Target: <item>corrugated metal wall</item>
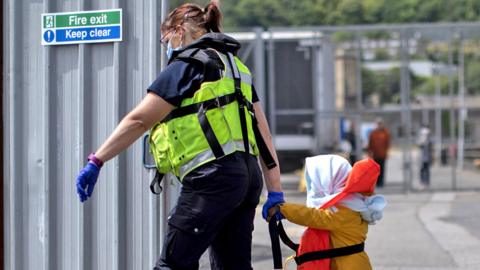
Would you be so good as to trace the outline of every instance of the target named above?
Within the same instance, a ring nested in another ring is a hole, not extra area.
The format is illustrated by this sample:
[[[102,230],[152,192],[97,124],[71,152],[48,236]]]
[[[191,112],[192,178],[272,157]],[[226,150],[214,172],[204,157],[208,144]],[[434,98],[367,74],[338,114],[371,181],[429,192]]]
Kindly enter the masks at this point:
[[[4,215],[3,207],[4,209],[3,198],[3,185],[4,181],[3,172],[3,128],[4,124],[3,120],[0,124],[0,269],[4,270],[3,269],[4,261]],[[3,53],[0,53],[0,72],[3,78]],[[4,22],[3,21],[3,0],[0,5],[0,21]],[[0,36],[0,43],[3,52],[3,40],[4,37],[2,33]],[[1,103],[2,97],[0,101],[0,111],[3,115],[3,101]],[[3,97],[3,82],[0,86],[0,95]]]
[[[91,0],[5,0],[4,5],[4,114],[4,123],[5,269],[37,269],[44,270],[67,269],[151,269],[160,252],[161,234],[165,227],[161,222],[175,197],[176,187],[170,189],[160,198],[153,196],[147,188],[152,175],[141,164],[142,144],[140,140],[117,158],[107,163],[101,173],[93,198],[83,204],[79,202],[75,187],[75,178],[85,163],[85,157],[102,143],[112,131],[121,118],[139,102],[145,94],[145,89],[155,78],[160,68],[159,30],[161,2],[157,0],[132,1],[124,0],[95,1]],[[112,43],[41,47],[41,13],[107,9],[123,8],[123,42]]]

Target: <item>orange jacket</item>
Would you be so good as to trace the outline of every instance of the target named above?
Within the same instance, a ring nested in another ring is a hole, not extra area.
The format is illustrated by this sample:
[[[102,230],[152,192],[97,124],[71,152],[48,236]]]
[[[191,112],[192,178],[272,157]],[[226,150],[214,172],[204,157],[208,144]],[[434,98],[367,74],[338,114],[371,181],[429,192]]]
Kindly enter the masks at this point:
[[[388,154],[388,150],[390,146],[390,136],[389,132],[386,128],[382,127],[384,128],[378,128],[372,131],[369,136],[368,151],[372,158],[375,159],[386,159]]]

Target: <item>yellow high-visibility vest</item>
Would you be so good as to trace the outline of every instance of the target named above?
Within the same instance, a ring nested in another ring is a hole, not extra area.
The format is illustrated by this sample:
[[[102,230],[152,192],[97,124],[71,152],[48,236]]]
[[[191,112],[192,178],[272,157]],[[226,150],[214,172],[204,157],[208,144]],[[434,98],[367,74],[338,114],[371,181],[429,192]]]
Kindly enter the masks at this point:
[[[184,99],[179,107],[174,109],[167,118],[153,127],[150,133],[150,151],[154,157],[158,173],[165,174],[171,172],[181,180],[190,172],[202,165],[218,158],[222,155],[227,155],[239,151],[245,151],[239,112],[239,98],[243,99],[245,107],[242,111],[245,115],[248,134],[249,152],[255,156],[259,154],[252,126],[252,117],[249,113],[253,113],[252,102],[252,77],[248,68],[236,57],[229,53],[224,54],[212,49],[208,49],[218,54],[225,67],[219,80],[210,82],[203,82],[191,98]],[[236,90],[235,77],[240,79],[240,86],[241,94]],[[204,58],[207,54],[203,51],[196,49],[195,54],[203,54]],[[212,147],[212,138],[218,142],[217,147]],[[210,141],[206,138],[210,136]]]

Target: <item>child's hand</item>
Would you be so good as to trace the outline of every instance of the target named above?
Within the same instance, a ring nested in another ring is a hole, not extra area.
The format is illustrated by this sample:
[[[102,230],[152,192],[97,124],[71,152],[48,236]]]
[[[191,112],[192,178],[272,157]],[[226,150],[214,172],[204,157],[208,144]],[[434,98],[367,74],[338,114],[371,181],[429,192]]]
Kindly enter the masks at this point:
[[[280,209],[281,204],[278,204],[268,209],[268,215],[266,219],[268,223],[272,217],[275,216],[276,216],[277,220],[280,220],[284,218],[285,217],[281,214]]]
[[[273,207],[268,210],[268,216],[270,217],[276,214],[279,209],[278,205],[277,205]]]

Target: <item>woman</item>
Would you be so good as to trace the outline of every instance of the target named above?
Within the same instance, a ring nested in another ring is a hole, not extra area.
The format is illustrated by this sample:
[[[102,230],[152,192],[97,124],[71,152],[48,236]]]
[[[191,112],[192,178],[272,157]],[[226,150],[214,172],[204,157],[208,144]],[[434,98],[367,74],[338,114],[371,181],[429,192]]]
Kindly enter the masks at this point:
[[[169,217],[169,225],[162,252],[154,269],[198,269],[199,258],[210,245],[211,269],[251,269],[251,246],[254,214],[262,188],[262,176],[257,161],[260,145],[259,139],[263,138],[271,159],[266,163],[262,154],[262,168],[269,195],[262,214],[266,219],[267,209],[283,201],[278,162],[272,142],[266,119],[252,85],[248,69],[234,56],[241,46],[236,40],[220,32],[221,13],[216,3],[211,1],[204,9],[194,4],[185,4],[172,11],[161,26],[162,44],[167,46],[169,64],[147,90],[147,94],[137,107],[128,114],[99,149],[88,157],[89,162],[77,177],[77,191],[83,203],[91,195],[101,166],[125,149],[152,127],[153,152],[160,173],[173,172],[182,181],[182,189],[177,205]],[[257,125],[259,133],[254,136],[253,130]],[[254,111],[256,119],[249,116]]]

